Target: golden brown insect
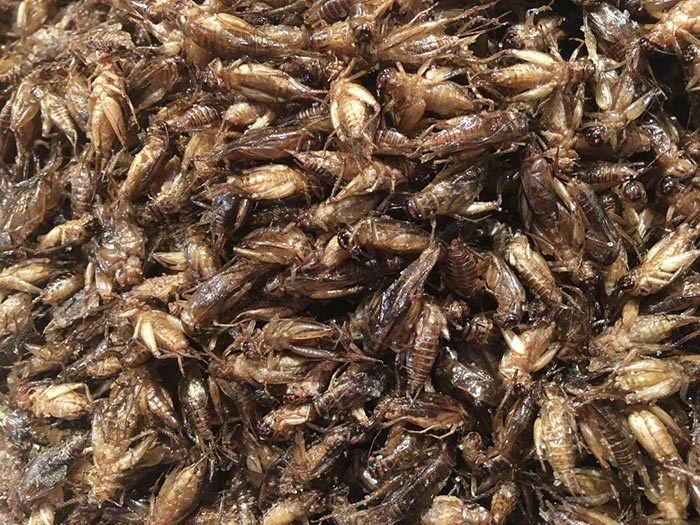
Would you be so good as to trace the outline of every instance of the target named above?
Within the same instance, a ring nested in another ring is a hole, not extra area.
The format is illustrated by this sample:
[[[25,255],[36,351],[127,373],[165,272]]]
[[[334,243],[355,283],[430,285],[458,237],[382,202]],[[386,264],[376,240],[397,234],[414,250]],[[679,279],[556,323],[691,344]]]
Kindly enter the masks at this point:
[[[370,92],[361,85],[346,78],[341,77],[332,81],[329,92],[330,102],[330,114],[333,125],[340,141],[347,150],[356,156],[366,156],[372,151],[374,134],[380,111],[380,105]]]
[[[430,160],[435,157],[443,157],[451,153],[481,151],[491,146],[501,146],[520,139],[529,131],[529,121],[525,113],[512,110],[498,110],[494,111],[455,117],[438,124],[442,131],[431,133],[422,140],[418,150],[420,157],[423,162]]]
[[[461,523],[467,525],[487,525],[493,523],[493,518],[490,511],[480,505],[473,503],[468,503],[455,496],[437,496],[433,500],[429,509],[422,515],[421,522],[422,525],[448,525],[456,523]]]
[[[146,279],[123,294],[123,297],[129,305],[141,306],[145,302],[156,300],[166,303],[170,302],[177,298],[191,287],[196,281],[192,273],[183,268],[183,271],[173,275],[167,274]]]
[[[307,38],[306,33],[299,28],[290,26],[253,26],[242,19],[227,13],[218,13],[210,14],[196,4],[182,1],[177,3],[176,7],[177,15],[177,24],[184,34],[190,38],[198,45],[224,58],[239,58],[246,56],[257,58],[265,58],[286,56],[293,50],[302,46]]]
[[[308,360],[299,356],[287,355],[281,353],[271,354],[265,357],[248,356],[243,353],[233,353],[218,361],[213,361],[209,364],[208,371],[211,376],[220,378],[240,380],[256,387],[267,384],[285,384],[290,381],[302,377],[310,367]]]
[[[530,383],[530,374],[544,368],[554,357],[560,348],[559,344],[552,341],[555,326],[554,322],[542,322],[522,331],[519,335],[508,329],[502,329],[503,337],[508,347],[504,353],[499,365],[499,372],[507,381],[522,384]]]
[[[79,218],[83,216],[88,212],[97,191],[98,183],[98,176],[96,172],[93,168],[92,155],[93,153],[91,148],[87,148],[80,156],[74,159],[73,163],[66,168],[69,172],[68,178],[70,182],[70,194],[71,208],[74,218]]]
[[[486,291],[493,295],[499,305],[493,320],[504,329],[512,328],[521,321],[523,314],[523,307],[526,298],[525,291],[517,278],[503,259],[491,252],[486,257],[486,269],[483,277]]]
[[[576,174],[579,179],[589,184],[596,190],[600,190],[610,188],[618,185],[626,181],[636,178],[637,172],[632,164],[626,163],[615,163],[604,161],[598,161],[585,165],[584,171]]]
[[[553,183],[552,169],[548,160],[544,156],[541,149],[536,144],[532,144],[527,147],[520,165],[520,173],[523,193],[529,205],[529,209],[535,218],[541,223],[543,227],[550,231],[558,229],[559,209]]]
[[[144,214],[147,218],[153,221],[163,220],[167,215],[174,215],[188,206],[197,181],[197,175],[194,170],[184,169],[178,169],[181,160],[176,157],[172,157],[164,166],[162,172],[163,180],[161,185],[150,198],[146,206]]]
[[[57,273],[50,259],[42,258],[28,259],[24,261],[4,268],[0,273],[0,289],[11,290],[27,293],[39,294],[42,290],[37,286],[46,282]]]
[[[292,156],[294,152],[308,149],[312,150],[323,146],[319,134],[304,128],[296,126],[279,126],[271,128],[262,127],[250,130],[242,136],[228,143],[216,148],[207,155],[203,156],[203,160],[216,161],[223,159],[242,157],[261,160],[272,160],[281,159]]]
[[[44,87],[37,85],[32,89],[32,93],[39,101],[41,109],[42,121],[42,137],[48,137],[52,127],[54,126],[60,130],[66,137],[72,146],[74,151],[76,151],[78,138],[78,131],[65,102],[59,97]]]
[[[493,523],[498,524],[505,523],[509,516],[514,511],[521,492],[519,486],[513,481],[500,482],[492,497],[491,504],[491,511],[493,518]]]
[[[682,0],[661,15],[659,19],[646,33],[640,42],[641,47],[649,51],[675,51],[677,55],[681,54],[680,40],[697,44],[697,39],[692,35],[700,33],[700,27],[697,20],[700,13],[700,3],[695,0]]]
[[[380,90],[388,96],[390,100],[384,109],[389,111],[398,129],[404,132],[410,132],[414,130],[426,111],[445,117],[453,117],[459,114],[473,111],[476,105],[473,94],[464,87],[456,83],[440,77],[439,73],[430,76],[437,78],[428,78],[430,71],[425,67],[421,67],[416,74],[406,73],[399,62],[399,69],[384,69],[377,78],[377,84]]]
[[[545,259],[537,252],[533,250],[526,236],[521,233],[516,233],[509,239],[506,251],[506,261],[516,270],[527,287],[539,298],[548,304],[555,307],[562,304],[562,294],[553,276]]]
[[[494,20],[485,20],[480,14],[486,6],[477,5],[459,12],[455,17],[449,16],[443,16],[430,20],[420,20],[418,16],[411,24],[398,24],[394,27],[390,27],[388,31],[379,38],[375,39],[371,51],[376,62],[400,63],[418,68],[431,59],[438,59],[451,56],[457,60],[473,58],[469,45],[473,43]],[[448,25],[455,22],[467,20],[465,30],[461,35],[454,35],[446,34],[445,30]],[[472,31],[468,31],[469,21],[473,22],[477,27]]]
[[[81,289],[84,284],[83,272],[76,271],[56,278],[45,285],[42,290],[37,299],[46,304],[53,304],[58,303],[66,299]]]
[[[557,88],[565,89],[571,84],[584,81],[594,73],[593,63],[589,60],[577,60],[577,53],[573,52],[568,62],[564,61],[554,47],[549,53],[535,50],[522,50],[510,49],[503,52],[504,56],[513,58],[521,61],[520,63],[491,70],[478,80],[488,87],[504,88],[518,92],[509,98],[514,101],[525,101],[529,102],[545,99]]]
[[[626,134],[631,123],[641,117],[658,94],[655,89],[651,89],[640,95],[636,82],[639,53],[633,53],[622,72],[613,80],[609,80],[610,85],[609,96],[600,97],[603,103],[598,107],[601,111],[590,114],[595,119],[584,124],[585,129],[584,134],[586,140],[591,146],[599,147],[605,143],[609,143],[613,151],[623,151],[625,147]]]
[[[657,242],[643,257],[639,266],[621,278],[617,283],[620,289],[631,295],[648,295],[661,290],[684,273],[700,255],[700,250],[694,249],[695,242],[700,234],[700,228],[689,223],[684,223]]]
[[[440,338],[449,339],[449,333],[447,329],[447,321],[440,306],[428,300],[423,300],[422,310],[415,327],[415,333],[412,346],[406,354],[406,366],[408,378],[408,394],[415,397],[422,389],[431,372],[439,350]]]
[[[447,256],[447,278],[454,292],[463,297],[468,298],[477,294],[485,285],[483,278],[488,260],[486,256],[478,251],[469,247],[462,239],[457,238],[452,241],[448,247]]]
[[[393,193],[401,187],[409,183],[414,166],[409,160],[401,164],[391,164],[379,161],[362,161],[363,166],[359,174],[350,180],[336,195],[332,196],[329,200],[334,201],[342,200],[356,196],[380,192]]]
[[[382,419],[386,421],[386,426],[407,422],[422,429],[427,429],[433,432],[442,430],[447,431],[451,434],[463,428],[469,428],[473,421],[473,417],[462,405],[452,398],[442,394],[423,392],[415,399],[387,396],[381,400],[376,410]]]
[[[30,35],[39,29],[45,22],[53,5],[53,0],[23,0],[18,5],[15,25],[21,34],[26,35]]]
[[[338,242],[342,248],[357,251],[361,248],[383,252],[396,253],[419,253],[427,250],[431,243],[430,234],[411,223],[385,218],[366,218],[351,227],[345,228],[338,233]]]
[[[36,417],[51,417],[69,420],[77,419],[89,413],[91,409],[91,398],[87,385],[80,383],[65,383],[52,385],[45,382],[34,382],[21,385],[17,394],[18,402],[24,407],[32,411]]]
[[[301,215],[300,220],[302,227],[310,229],[319,229],[325,232],[338,230],[340,226],[347,224],[353,224],[358,222],[372,210],[374,209],[381,199],[381,195],[377,194],[369,194],[367,195],[359,195],[339,200],[327,200],[304,211]],[[335,235],[329,242],[334,242],[337,246],[337,238]]]
[[[130,107],[131,103],[126,91],[125,79],[114,64],[104,64],[99,66],[91,83],[89,96],[87,102],[89,120],[88,124],[89,136],[95,149],[98,170],[101,166],[101,162],[110,158],[111,149],[115,140],[119,141],[122,146],[126,146],[127,138],[127,119],[125,115],[125,109]]]
[[[671,435],[663,419],[658,416],[654,411],[644,408],[640,408],[632,411],[628,414],[627,418],[630,429],[636,440],[649,455],[660,465],[679,464],[682,460]]]
[[[182,466],[175,469],[168,474],[163,482],[151,508],[148,519],[148,525],[164,525],[181,523],[196,507],[203,492],[208,467],[204,457],[192,465]]]
[[[58,203],[58,188],[56,179],[49,170],[15,184],[4,183],[0,194],[0,251],[7,251],[23,241],[36,230],[46,217]]]
[[[184,415],[185,427],[192,440],[203,449],[210,449],[214,443],[214,435],[212,429],[214,416],[212,410],[207,386],[196,366],[186,367],[184,377],[180,380],[179,395],[180,402]]]
[[[411,196],[405,206],[410,217],[415,220],[426,220],[440,215],[463,217],[500,209],[501,201],[483,202],[476,201],[482,188],[485,172],[484,166],[475,166],[463,170],[459,168],[444,169],[426,186],[418,193]]]
[[[166,107],[158,113],[158,117],[164,122],[168,130],[174,133],[179,133],[197,131],[208,128],[220,122],[222,117],[221,113],[223,109],[219,104],[203,102],[189,103],[183,107]]]
[[[160,173],[169,158],[170,150],[170,141],[167,128],[163,123],[152,126],[148,131],[143,147],[134,157],[121,188],[121,194],[125,200],[134,200],[140,197],[147,189],[150,184]]]
[[[97,266],[95,273],[96,282],[101,295],[108,296],[112,294],[114,284],[112,279],[121,287],[137,284],[142,280],[143,274],[142,266],[145,258],[145,246],[146,240],[144,232],[133,219],[128,208],[117,207],[107,212],[107,216],[101,218],[102,231],[100,236],[96,239],[96,245],[93,252]]]
[[[87,80],[76,67],[70,69],[65,87],[65,93],[64,102],[73,120],[82,131],[86,132],[88,128],[89,114],[87,105],[90,94],[90,87],[88,79]]]
[[[134,336],[140,340],[152,353],[156,358],[181,357],[191,354],[189,341],[186,336],[180,319],[164,312],[150,308],[137,308],[122,314],[133,319],[134,329]]]
[[[235,62],[225,66],[217,59],[208,65],[204,78],[205,86],[210,89],[229,89],[241,94],[250,100],[270,104],[296,100],[317,99],[325,93],[315,90],[301,83],[291,76],[277,69],[261,64]]]
[[[672,473],[667,473],[660,469],[657,473],[656,479],[652,489],[648,489],[645,493],[651,502],[655,504],[660,514],[664,520],[670,523],[681,523],[687,520],[687,508],[690,498],[686,480]]]
[[[263,228],[251,231],[239,244],[233,251],[238,254],[255,261],[272,264],[283,265],[289,265],[306,262],[314,251],[308,236],[291,223],[282,228],[277,227]]]
[[[625,395],[625,399],[628,403],[645,402],[651,402],[671,395],[687,388],[687,381],[683,367],[677,363],[665,360],[650,358],[636,360],[616,368],[612,378],[612,385],[614,389]]]
[[[593,261],[603,266],[609,266],[616,260],[621,248],[621,243],[619,233],[608,216],[604,211],[597,196],[591,187],[578,179],[573,179],[567,186],[567,190],[576,204],[580,209],[584,218],[586,231],[584,244],[586,253]]]
[[[180,428],[182,424],[178,415],[175,409],[173,401],[169,393],[162,384],[157,374],[144,367],[133,372],[140,382],[141,387],[138,393],[139,400],[139,409],[144,416],[150,414],[154,416],[161,422],[171,428],[176,429]]]
[[[95,232],[99,223],[97,219],[91,215],[88,214],[78,219],[71,220],[55,227],[46,234],[38,237],[38,243],[37,247],[39,251],[50,251],[54,249],[58,249],[67,248],[84,244]]]
[[[17,148],[17,154],[16,159],[20,165],[24,164],[27,160],[27,156],[31,148],[34,141],[37,137],[39,129],[39,122],[40,104],[32,94],[35,80],[30,77],[23,80],[14,92],[8,104],[10,104],[9,129],[13,132]]]
[[[241,174],[230,179],[226,184],[236,193],[242,197],[258,201],[277,200],[303,196],[308,202],[312,194],[316,193],[314,180],[304,173],[283,164],[272,164],[244,170]]]
[[[140,426],[140,416],[137,409],[138,402],[134,386],[128,384],[128,376],[123,378],[127,383],[117,387],[110,395],[109,399],[101,401],[94,412],[91,439],[93,450],[93,467],[88,474],[89,491],[88,498],[98,504],[113,497],[122,486],[123,478],[140,463],[148,464],[147,457],[149,452],[155,445],[156,437],[153,433],[139,434]]]
[[[625,421],[618,421],[610,411],[593,404],[582,405],[577,411],[580,415],[579,424],[581,434],[589,449],[600,465],[607,469],[612,465],[617,467],[625,477],[628,485],[633,485],[635,473],[639,473],[646,482],[648,475],[633,437],[628,428]]]
[[[592,355],[605,355],[626,354],[631,351],[636,354],[647,355],[671,349],[669,343],[664,341],[668,339],[674,330],[697,322],[696,318],[690,315],[664,314],[655,314],[639,315],[637,307],[631,300],[624,308],[621,318],[613,325],[607,328],[589,341],[589,350]]]
[[[548,384],[543,386],[542,399],[538,402],[540,406],[540,414],[534,424],[533,431],[536,452],[542,464],[547,460],[554,472],[555,478],[559,480],[568,491],[575,494],[580,491],[574,470],[576,459],[576,445],[577,427],[575,413],[569,401],[557,385]]]
[[[149,108],[162,100],[175,86],[181,77],[183,63],[179,57],[169,56],[159,56],[140,61],[130,72],[126,80],[129,91],[133,99],[133,104],[137,111]]]

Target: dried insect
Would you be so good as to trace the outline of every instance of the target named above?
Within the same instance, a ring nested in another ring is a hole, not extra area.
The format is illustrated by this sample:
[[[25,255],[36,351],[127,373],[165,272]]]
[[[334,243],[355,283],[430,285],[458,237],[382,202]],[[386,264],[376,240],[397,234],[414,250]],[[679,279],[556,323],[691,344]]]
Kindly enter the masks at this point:
[[[700,251],[694,249],[694,244],[700,234],[699,228],[688,223],[684,223],[657,242],[642,258],[640,266],[634,269],[620,279],[618,285],[620,289],[631,295],[649,295],[662,289],[685,272],[700,255]]]
[[[75,434],[67,438],[56,445],[47,449],[38,455],[27,465],[16,489],[18,499],[21,504],[28,507],[64,483],[69,469],[77,457],[83,452],[86,436],[82,434]]]
[[[373,218],[369,217],[350,227],[342,229],[338,234],[338,243],[342,248],[357,251],[361,248],[391,253],[420,253],[428,249],[431,243],[430,235],[426,232],[413,224],[388,218]]]
[[[150,511],[147,523],[151,525],[163,525],[171,523],[181,523],[195,508],[203,492],[207,471],[207,461],[200,460],[194,464],[177,468],[169,473],[163,483]]]
[[[126,178],[121,187],[121,194],[125,200],[133,200],[141,196],[168,161],[170,150],[170,143],[167,128],[164,124],[149,127],[144,146],[134,158],[129,168]]]
[[[594,64],[589,60],[577,60],[577,53],[574,52],[568,62],[564,61],[554,47],[550,53],[533,50],[524,50],[508,49],[503,52],[504,57],[510,57],[523,61],[514,65],[497,68],[489,71],[481,81],[486,85],[513,90],[520,92],[510,98],[514,101],[535,101],[545,99],[557,88],[566,89],[571,83],[584,81],[594,73]]]
[[[411,196],[405,206],[410,217],[415,220],[429,219],[442,215],[459,217],[472,215],[500,209],[501,201],[485,202],[475,202],[482,188],[485,171],[484,166],[474,166],[463,171],[459,169],[445,169],[432,181],[418,193]]]
[[[667,51],[674,51],[680,55],[681,51],[679,39],[694,42],[693,34],[700,32],[696,24],[696,18],[700,10],[700,6],[695,0],[682,0],[661,15],[659,20],[647,31],[640,44],[643,48],[652,51],[662,50]]]
[[[576,448],[575,443],[577,432],[575,413],[569,402],[556,385],[550,384],[544,386],[540,402],[540,414],[534,425],[534,433],[535,449],[542,463],[547,460],[554,472],[555,476],[570,493],[577,494],[580,490],[574,469],[576,458]]]
[[[366,88],[346,78],[341,77],[334,80],[331,84],[329,93],[330,101],[330,114],[333,125],[343,146],[351,153],[358,155],[365,155],[372,150],[373,138],[380,110],[380,105]]]
[[[423,67],[415,74],[406,73],[399,62],[399,69],[386,69],[381,72],[377,79],[378,88],[389,97],[390,101],[385,108],[391,113],[398,129],[404,132],[412,132],[426,111],[445,117],[452,117],[461,113],[473,111],[476,105],[473,94],[462,86],[436,75],[437,78],[428,78],[430,71]]]
[[[91,409],[91,398],[87,385],[80,383],[65,383],[53,385],[42,382],[29,382],[20,386],[17,393],[17,400],[20,405],[30,410],[37,417],[51,417],[69,420],[77,419],[89,413]]]
[[[447,320],[439,305],[424,300],[421,313],[416,324],[413,345],[408,351],[406,358],[406,364],[408,379],[408,389],[409,395],[414,396],[419,393],[431,372],[439,350],[439,337],[448,338],[450,334],[447,330]]]
[[[555,307],[562,304],[562,294],[558,287],[546,261],[540,254],[532,249],[526,236],[516,232],[509,241],[506,250],[506,260],[519,274],[527,287],[539,298],[548,304]]]
[[[307,37],[306,33],[300,29],[292,26],[253,26],[242,19],[227,13],[220,13],[210,14],[196,4],[187,2],[178,2],[177,9],[177,24],[184,34],[204,49],[210,50],[219,56],[227,58],[238,58],[245,56],[260,58],[279,57],[287,55],[293,50],[302,46]]]
[[[522,285],[503,259],[490,252],[487,257],[487,263],[484,277],[485,289],[494,296],[499,306],[493,320],[504,329],[512,328],[521,321],[523,314],[523,306],[526,296]]]
[[[102,166],[102,161],[110,159],[111,149],[116,138],[125,147],[127,140],[127,120],[125,114],[125,110],[131,103],[126,91],[125,81],[121,73],[114,64],[106,64],[98,67],[90,86],[90,94],[87,101],[89,119],[88,123],[89,135],[94,146],[98,168]]]
[[[468,503],[457,497],[453,496],[438,496],[434,498],[430,507],[423,515],[421,521],[422,525],[447,525],[453,523],[462,523],[472,525],[485,525],[491,523],[493,519],[490,511],[480,505],[472,503]]]
[[[529,130],[529,121],[525,113],[509,110],[507,111],[495,111],[457,117],[442,122],[439,126],[443,129],[424,138],[421,142],[418,152],[422,161],[430,160],[435,157],[443,157],[450,153],[461,152],[480,152],[491,146],[500,146],[522,138]]]
[[[185,375],[180,382],[179,393],[180,402],[184,415],[185,427],[192,440],[203,449],[211,448],[214,442],[212,427],[214,416],[210,406],[210,401],[207,386],[199,371],[196,367],[188,367],[185,371]],[[206,467],[197,467],[201,469]]]
[[[99,221],[93,216],[88,214],[80,218],[72,220],[55,227],[46,234],[38,237],[38,245],[37,247],[39,251],[49,251],[56,249],[67,248],[84,244],[96,231]]]
[[[495,378],[485,370],[459,359],[457,353],[449,348],[445,348],[437,362],[435,373],[439,384],[457,398],[464,398],[474,405],[479,406],[483,405],[494,406],[498,403],[497,394],[498,390]]]
[[[203,80],[208,88],[229,89],[240,93],[250,100],[266,103],[282,103],[288,101],[308,99],[316,99],[323,95],[322,91],[312,89],[285,73],[262,64],[244,63],[239,62],[225,66],[218,59],[209,64]]]
[[[366,329],[363,334],[365,351],[376,353],[382,348],[389,333],[397,322],[399,317],[410,307],[410,302],[415,294],[421,290],[439,255],[439,248],[434,245],[424,250],[420,257],[406,268],[395,282],[373,300],[371,306],[371,312],[376,314],[370,316]]]

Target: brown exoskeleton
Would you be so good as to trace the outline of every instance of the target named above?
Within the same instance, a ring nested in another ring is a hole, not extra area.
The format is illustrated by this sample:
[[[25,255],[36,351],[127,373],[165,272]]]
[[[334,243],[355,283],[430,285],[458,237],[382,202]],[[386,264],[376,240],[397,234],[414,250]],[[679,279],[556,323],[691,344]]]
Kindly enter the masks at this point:
[[[683,274],[697,259],[700,255],[700,250],[695,249],[695,242],[700,234],[700,226],[684,223],[668,234],[655,244],[643,257],[639,266],[618,280],[618,288],[631,295],[649,295],[659,291]]]
[[[578,61],[576,51],[566,63],[553,47],[549,53],[533,50],[523,50],[509,49],[502,52],[504,56],[514,58],[523,61],[514,65],[493,69],[483,74],[478,80],[489,88],[503,88],[519,92],[509,98],[513,100],[531,102],[545,99],[554,92],[557,88],[565,90],[572,84],[579,82],[584,82],[594,73],[594,67],[592,61],[584,59]]]
[[[87,386],[83,383],[64,383],[52,385],[45,382],[32,382],[21,385],[17,393],[17,399],[19,404],[29,409],[38,417],[51,417],[69,420],[78,419],[91,412],[92,406],[92,400]]]
[[[441,131],[430,133],[420,143],[417,153],[424,162],[437,157],[443,157],[449,154],[459,152],[473,153],[482,151],[490,146],[501,146],[518,140],[525,136],[529,129],[529,120],[525,113],[514,110],[496,110],[492,111],[456,117],[442,122],[436,125]]]
[[[398,129],[406,134],[414,130],[426,111],[445,117],[454,117],[461,113],[474,111],[476,104],[473,94],[466,88],[441,76],[439,72],[433,71],[431,76],[426,64],[415,74],[406,73],[399,62],[398,69],[384,69],[378,77],[377,82],[379,89],[389,97],[390,101],[385,108],[392,115]]]
[[[556,477],[570,493],[577,494],[580,490],[574,469],[576,460],[577,424],[574,410],[570,402],[558,386],[552,383],[543,386],[542,398],[539,402],[540,406],[540,414],[534,425],[533,434],[534,432],[535,449],[543,466],[545,458],[550,465]]]
[[[442,171],[425,187],[419,192],[411,196],[406,203],[406,208],[410,217],[415,220],[431,219],[437,216],[453,216],[462,217],[500,209],[501,201],[483,202],[476,201],[481,191],[487,170],[482,166],[474,166],[464,169],[457,167],[446,168]]]

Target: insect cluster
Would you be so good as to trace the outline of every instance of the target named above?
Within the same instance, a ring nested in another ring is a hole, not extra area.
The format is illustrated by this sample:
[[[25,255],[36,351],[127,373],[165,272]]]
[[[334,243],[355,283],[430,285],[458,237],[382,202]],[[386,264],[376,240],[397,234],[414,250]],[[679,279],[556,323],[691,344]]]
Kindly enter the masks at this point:
[[[700,118],[700,0],[561,1],[543,8],[516,0],[465,3],[446,0],[204,0],[9,0],[0,5],[0,515],[3,524],[351,524],[684,523],[700,519],[700,415],[698,342],[700,199],[700,136],[693,132]]]

